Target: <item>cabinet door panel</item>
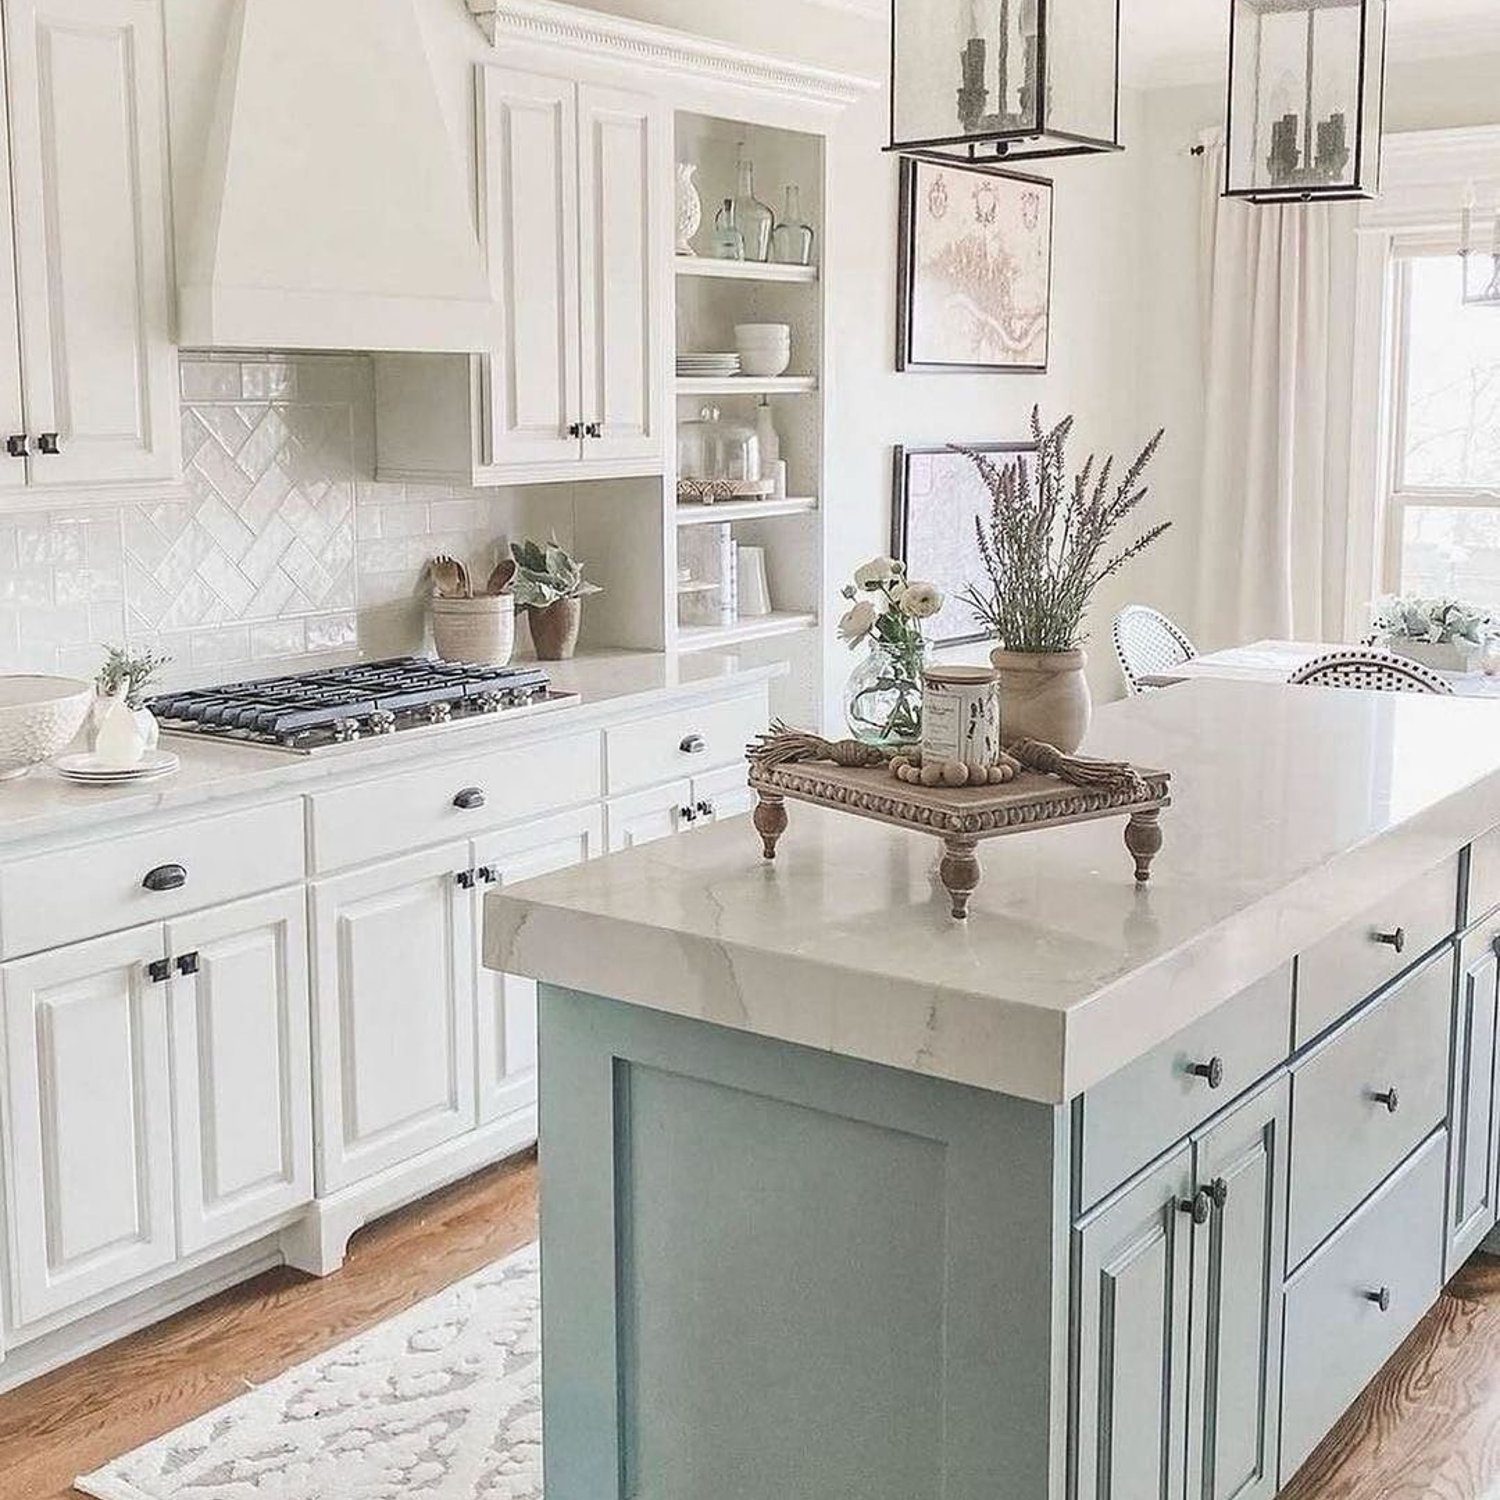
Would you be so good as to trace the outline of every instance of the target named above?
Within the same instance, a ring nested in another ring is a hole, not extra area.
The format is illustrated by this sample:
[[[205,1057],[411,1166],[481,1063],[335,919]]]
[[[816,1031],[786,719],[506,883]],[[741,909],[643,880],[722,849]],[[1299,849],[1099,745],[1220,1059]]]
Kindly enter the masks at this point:
[[[675,834],[691,822],[684,814],[692,812],[692,783],[685,779],[652,790],[610,800],[606,805],[609,851],[614,852],[637,847]]]
[[[1214,1187],[1221,1199],[1206,1224],[1195,1227],[1189,1435],[1188,1493],[1195,1500],[1270,1500],[1276,1489],[1285,1232],[1284,1213],[1289,1087],[1285,1078],[1244,1102],[1196,1143],[1195,1183]]]
[[[1074,1466],[1077,1500],[1181,1500],[1183,1492],[1191,1220],[1178,1206],[1189,1193],[1191,1150],[1186,1147],[1079,1229],[1080,1298],[1076,1313],[1078,1412]]]
[[[495,973],[483,968],[480,955],[482,922],[475,922],[475,944],[478,985],[476,1047],[478,1062],[478,1120],[485,1124],[534,1103],[536,1096],[537,1024],[535,981],[521,976]],[[595,806],[476,840],[474,865],[488,873],[487,883],[503,887],[577,865],[601,853],[603,842],[603,815]]]
[[[179,975],[172,980],[172,1030],[177,1150],[177,1189],[181,1247],[184,1255],[248,1229],[310,1200],[312,1194],[311,1083],[305,897],[299,887],[175,921],[168,928],[168,947],[175,960],[194,954],[197,973]]]
[[[580,326],[584,423],[599,423],[600,436],[584,440],[585,459],[644,459],[661,455],[661,418],[656,381],[660,290],[664,272],[657,246],[669,244],[670,228],[658,223],[666,169],[662,157],[665,130],[660,107],[649,97],[585,85],[579,91]]]
[[[12,200],[12,176],[9,132],[0,129],[0,494],[25,488],[28,475],[28,463],[12,457],[3,449],[4,439],[25,432],[25,412],[21,375],[18,291],[16,279],[14,227],[12,214],[3,210]],[[7,70],[0,46],[0,100],[9,92]]]
[[[491,464],[573,462],[580,458],[581,439],[569,430],[579,421],[579,322],[577,189],[576,86],[567,81],[485,66],[479,71],[481,198],[491,282],[500,312],[500,345],[488,359],[484,385],[489,429],[484,461]]]
[[[178,468],[174,352],[171,346],[163,39],[158,5],[151,0],[5,0],[21,336],[28,425],[32,435],[57,434],[56,453],[36,452],[30,464],[33,484],[82,484],[171,478]]]
[[[115,1289],[175,1258],[166,985],[150,981],[145,966],[162,956],[162,929],[152,926],[10,964],[3,969],[7,1175],[14,1320],[23,1325]]]
[[[693,778],[693,802],[701,816],[718,822],[749,813],[755,805],[756,797],[748,784],[746,767],[742,764]]]
[[[1452,1275],[1480,1243],[1496,1221],[1496,1157],[1496,1068],[1497,1004],[1500,1000],[1500,960],[1497,956],[1495,929],[1472,932],[1464,941],[1457,987],[1453,1037],[1447,1274]]]
[[[412,1157],[470,1129],[474,1123],[474,952],[472,895],[454,877],[469,866],[467,843],[360,871],[313,885],[314,969],[319,1188],[328,1192]]]

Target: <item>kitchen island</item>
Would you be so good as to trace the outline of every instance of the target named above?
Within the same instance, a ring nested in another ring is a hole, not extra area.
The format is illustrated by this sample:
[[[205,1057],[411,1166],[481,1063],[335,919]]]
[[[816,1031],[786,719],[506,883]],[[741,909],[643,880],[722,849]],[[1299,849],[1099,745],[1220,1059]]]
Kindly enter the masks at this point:
[[[805,808],[772,865],[741,820],[488,896],[484,953],[491,968],[541,979],[545,1406],[549,1500],[882,1497],[1274,1495],[1496,1221],[1496,913],[1500,886],[1500,716],[1488,702],[1202,682],[1103,709],[1087,749],[1172,770],[1166,846],[1145,889],[1132,881],[1107,823],[1049,830],[996,845],[966,925],[951,920],[929,838]]]

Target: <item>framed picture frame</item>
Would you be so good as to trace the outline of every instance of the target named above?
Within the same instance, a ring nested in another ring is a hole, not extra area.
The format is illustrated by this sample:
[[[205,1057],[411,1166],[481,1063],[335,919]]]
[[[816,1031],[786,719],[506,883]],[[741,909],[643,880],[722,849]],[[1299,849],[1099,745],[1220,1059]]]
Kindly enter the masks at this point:
[[[936,164],[925,159],[901,159],[896,366],[899,371],[966,373],[1044,373],[1048,367],[1053,243],[1053,185],[1047,179],[994,168]]]
[[[891,556],[906,564],[909,576],[935,584],[944,593],[944,608],[927,623],[926,635],[930,645],[941,647],[981,641],[990,638],[961,597],[967,585],[982,585],[986,577],[974,523],[990,515],[991,495],[967,454],[950,445],[934,446],[897,446],[894,451]],[[1036,455],[1035,442],[971,442],[962,447],[984,455],[1001,464]]]

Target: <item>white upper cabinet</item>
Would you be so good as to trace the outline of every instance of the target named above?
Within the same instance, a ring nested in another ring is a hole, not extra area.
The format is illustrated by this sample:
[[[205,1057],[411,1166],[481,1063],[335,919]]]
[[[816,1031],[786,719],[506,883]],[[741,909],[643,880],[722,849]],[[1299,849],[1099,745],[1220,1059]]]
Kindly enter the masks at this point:
[[[171,479],[179,468],[175,391],[175,355],[170,336],[170,263],[163,41],[159,0],[3,0],[24,419],[32,484],[80,486]]]

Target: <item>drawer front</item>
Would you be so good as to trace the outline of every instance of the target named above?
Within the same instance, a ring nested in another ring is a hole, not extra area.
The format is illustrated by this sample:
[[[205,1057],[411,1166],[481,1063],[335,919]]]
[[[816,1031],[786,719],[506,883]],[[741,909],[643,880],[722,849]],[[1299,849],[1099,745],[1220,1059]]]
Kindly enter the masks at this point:
[[[1447,948],[1294,1068],[1288,1242],[1289,1264],[1295,1266],[1313,1250],[1445,1116],[1454,961],[1452,950]]]
[[[1089,1207],[1286,1059],[1290,1044],[1292,996],[1291,967],[1287,964],[1086,1093],[1083,1100],[1081,1210]]]
[[[0,867],[0,953],[8,958],[191,911],[300,881],[305,873],[302,801],[296,800],[195,821],[166,825],[143,833],[6,863]]]
[[[1444,1160],[1447,1134],[1440,1132],[1392,1179],[1288,1285],[1285,1312],[1280,1479],[1283,1486],[1437,1298],[1442,1282]],[[1383,1289],[1388,1295],[1385,1311],[1377,1299]]]
[[[446,760],[386,778],[314,794],[310,799],[314,869],[322,873],[395,855],[599,798],[601,789],[599,733],[591,731],[541,743],[531,742],[460,760]]]
[[[1468,888],[1467,921],[1472,924],[1481,920],[1500,906],[1500,827],[1474,841],[1471,849]]]
[[[1296,1043],[1300,1048],[1456,930],[1458,861],[1455,856],[1383,900],[1299,957],[1296,1004]]]
[[[607,790],[612,795],[679,777],[695,775],[711,768],[740,761],[750,740],[767,727],[767,707],[764,692],[723,701],[707,703],[605,729]]]

